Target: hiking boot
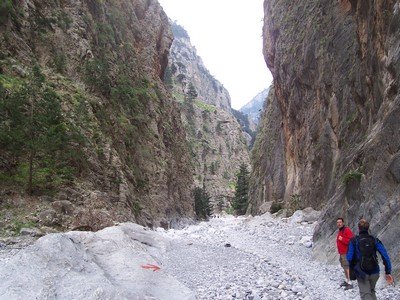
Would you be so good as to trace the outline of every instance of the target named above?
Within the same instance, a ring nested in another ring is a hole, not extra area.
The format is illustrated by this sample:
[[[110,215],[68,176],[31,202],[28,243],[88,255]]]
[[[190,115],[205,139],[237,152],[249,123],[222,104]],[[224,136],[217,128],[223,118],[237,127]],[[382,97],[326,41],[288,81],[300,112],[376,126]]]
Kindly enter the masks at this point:
[[[349,284],[345,281],[343,281],[340,285],[340,287],[345,287]]]
[[[344,290],[348,290],[353,288],[353,285],[351,284],[347,284],[344,289]]]

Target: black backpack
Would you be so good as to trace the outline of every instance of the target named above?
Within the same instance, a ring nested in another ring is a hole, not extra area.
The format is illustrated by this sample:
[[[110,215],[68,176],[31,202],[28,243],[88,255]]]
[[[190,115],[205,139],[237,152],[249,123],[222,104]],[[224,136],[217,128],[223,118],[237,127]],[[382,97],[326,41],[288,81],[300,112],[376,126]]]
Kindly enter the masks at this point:
[[[361,270],[367,273],[369,273],[375,271],[378,267],[378,261],[376,253],[376,240],[373,236],[369,235],[362,235],[357,237],[357,240],[361,256],[360,259],[360,264]]]

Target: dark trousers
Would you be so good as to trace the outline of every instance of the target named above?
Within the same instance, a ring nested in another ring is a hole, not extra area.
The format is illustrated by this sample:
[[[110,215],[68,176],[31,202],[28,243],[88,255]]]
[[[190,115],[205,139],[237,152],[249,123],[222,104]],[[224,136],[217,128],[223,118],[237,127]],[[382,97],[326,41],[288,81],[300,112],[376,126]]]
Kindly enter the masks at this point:
[[[360,296],[362,300],[377,300],[375,292],[375,287],[379,277],[379,274],[374,274],[370,275],[366,275],[365,279],[363,279],[357,278],[358,286],[359,286]]]

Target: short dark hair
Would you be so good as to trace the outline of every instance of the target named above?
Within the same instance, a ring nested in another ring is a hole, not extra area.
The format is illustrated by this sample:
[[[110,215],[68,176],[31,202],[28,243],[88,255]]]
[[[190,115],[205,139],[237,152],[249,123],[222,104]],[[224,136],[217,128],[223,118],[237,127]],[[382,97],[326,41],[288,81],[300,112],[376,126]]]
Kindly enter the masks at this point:
[[[344,222],[344,219],[341,217],[337,218],[337,221],[340,220],[343,222]]]
[[[358,224],[359,231],[360,230],[369,230],[369,222],[364,219],[361,219]]]

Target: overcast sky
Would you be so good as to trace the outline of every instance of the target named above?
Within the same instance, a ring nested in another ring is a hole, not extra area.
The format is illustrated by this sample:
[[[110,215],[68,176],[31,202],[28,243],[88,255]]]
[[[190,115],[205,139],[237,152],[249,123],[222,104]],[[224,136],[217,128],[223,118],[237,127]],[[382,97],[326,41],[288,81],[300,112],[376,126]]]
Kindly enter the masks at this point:
[[[171,19],[184,27],[190,36],[192,45],[196,47],[197,53],[202,59],[206,67],[215,78],[229,91],[233,108],[239,109],[272,83],[272,77],[263,58],[262,49],[263,5],[263,0],[159,0],[164,10]]]

